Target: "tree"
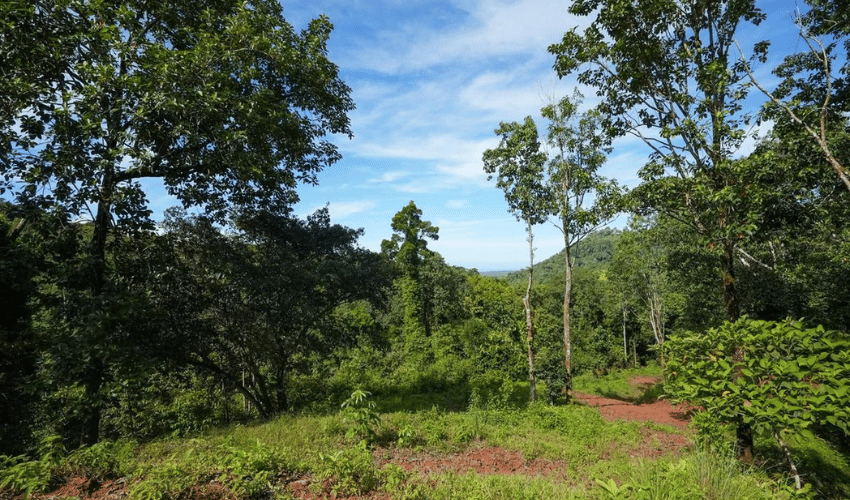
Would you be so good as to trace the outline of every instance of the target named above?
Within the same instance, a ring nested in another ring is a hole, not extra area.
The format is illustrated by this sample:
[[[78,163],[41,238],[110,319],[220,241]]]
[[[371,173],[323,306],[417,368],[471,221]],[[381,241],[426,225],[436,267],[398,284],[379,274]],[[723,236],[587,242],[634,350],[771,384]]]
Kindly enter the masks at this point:
[[[683,3],[643,0],[626,4],[611,0],[577,0],[570,8],[571,13],[584,16],[595,15],[591,25],[582,32],[575,28],[565,34],[561,42],[550,46],[549,51],[556,57],[555,68],[560,77],[577,72],[579,82],[597,88],[603,128],[613,136],[631,134],[641,139],[651,150],[649,161],[640,173],[645,182],[638,191],[646,206],[688,223],[710,246],[719,250],[727,320],[734,322],[740,315],[734,263],[736,247],[745,234],[751,233],[757,220],[748,205],[749,200],[760,198],[759,185],[741,183],[747,164],[733,160],[732,155],[746,135],[747,116],[741,116],[743,98],[747,95],[749,83],[745,66],[733,60],[731,52],[738,27],[743,23],[759,24],[765,17],[752,0],[710,0]],[[738,422],[739,451],[743,460],[752,461],[752,437],[750,427]],[[754,44],[752,60],[765,58],[768,42]]]
[[[845,442],[850,430],[848,424],[850,397],[850,342],[845,334],[826,330],[821,326],[807,329],[802,323],[788,320],[780,322],[756,321],[743,316],[736,323],[726,322],[703,333],[679,332],[663,347],[669,362],[665,369],[667,391],[675,402],[687,401],[703,408],[707,415],[698,420],[704,424],[735,421],[742,418],[751,425],[772,434],[787,458],[799,489],[802,485],[790,452],[784,442],[788,435],[801,435],[810,441],[816,439],[812,431],[817,426],[833,426],[840,431]],[[742,343],[751,355],[743,362],[736,359],[736,351]],[[730,379],[729,375],[739,369],[744,373],[745,379]],[[722,431],[709,429],[708,436],[723,436]],[[711,446],[721,447],[723,443],[713,442]]]
[[[848,61],[842,68],[836,68],[835,48],[839,39],[845,37],[845,48],[850,56],[850,19],[846,7],[833,0],[810,0],[811,10],[804,15],[796,15],[795,22],[809,51],[790,55],[772,72],[783,80],[773,92],[768,91],[755,77],[746,61],[741,59],[750,80],[769,100],[762,113],[766,119],[776,119],[778,115],[783,115],[805,131],[809,138],[814,140],[834,172],[850,192],[850,173],[838,153],[845,151],[834,139],[836,129],[841,130],[841,125],[846,121],[843,115],[850,105],[850,83],[846,77]],[[829,37],[834,40],[829,43],[822,37]]]
[[[771,175],[764,179],[775,194],[765,208],[758,229],[749,240],[745,249],[739,249],[739,261],[743,288],[743,308],[752,319],[779,321],[791,317],[841,331],[850,331],[850,290],[844,285],[850,278],[850,265],[846,258],[850,242],[850,193],[829,168],[820,147],[788,117],[779,115],[769,135],[757,145],[749,160],[762,163]],[[850,160],[850,136],[843,130],[849,122],[845,119],[845,125],[830,130],[827,136],[830,143],[836,146],[837,157],[843,161]]]
[[[263,418],[290,410],[288,382],[299,366],[299,360],[314,354],[326,354],[337,347],[353,345],[357,339],[331,327],[337,306],[361,300],[380,301],[388,280],[378,255],[355,246],[362,232],[331,223],[325,208],[303,220],[264,212],[240,215],[234,222],[230,234],[224,234],[205,217],[188,217],[173,211],[166,224],[168,230],[156,247],[163,255],[150,254],[151,261],[159,263],[155,280],[143,285],[153,299],[139,335],[149,337],[150,357],[167,360],[181,367],[193,367],[213,376],[221,383],[242,393]]]
[[[669,312],[670,288],[667,273],[667,254],[670,250],[664,246],[661,232],[663,229],[651,219],[633,218],[630,222],[629,231],[625,231],[619,241],[617,254],[612,265],[620,281],[639,298],[646,310],[646,319],[658,346],[663,345],[666,335],[666,323]]]
[[[434,299],[424,281],[425,262],[434,253],[427,249],[427,239],[437,240],[439,228],[422,219],[422,211],[416,206],[414,200],[393,216],[391,226],[394,232],[390,240],[384,240],[381,245],[383,254],[395,261],[402,275],[400,284],[404,313],[404,330],[409,342],[417,338],[420,331],[428,338],[431,334]]]
[[[501,137],[499,146],[495,149],[485,151],[483,155],[484,169],[488,174],[488,181],[497,176],[496,186],[504,191],[510,210],[518,220],[525,222],[529,246],[529,264],[528,284],[524,301],[527,334],[526,338],[531,402],[536,399],[536,389],[533,350],[533,340],[534,332],[531,299],[534,265],[533,226],[545,221],[549,213],[547,192],[543,177],[543,168],[547,157],[540,149],[537,127],[531,116],[525,118],[523,124],[501,122],[495,133]]]
[[[0,165],[6,184],[21,202],[62,208],[76,217],[96,206],[89,248],[91,296],[97,298],[104,294],[107,244],[112,231],[133,231],[151,228],[150,214],[140,180],[156,178],[186,207],[200,206],[217,221],[222,221],[232,206],[286,212],[294,201],[297,181],[315,183],[317,172],[340,158],[337,149],[322,137],[332,133],[350,134],[348,112],[354,108],[348,87],[339,79],[337,67],[327,59],[327,40],[333,27],[325,16],[313,21],[299,34],[284,20],[279,3],[270,0],[224,1],[209,5],[190,2],[166,5],[113,0],[94,2],[74,0],[67,2],[7,2],[2,8],[12,22],[0,23],[0,53],[4,54],[3,90],[10,90],[0,121],[4,159]],[[94,352],[94,360],[84,383],[93,402],[87,421],[86,443],[96,441],[99,413],[96,395],[103,381],[103,366]]]
[[[547,143],[555,150],[555,155],[549,162],[549,186],[554,198],[553,215],[558,216],[560,224],[556,224],[563,236],[565,248],[565,288],[563,302],[563,332],[565,359],[567,401],[570,395],[572,374],[570,310],[573,282],[572,277],[573,261],[570,250],[586,236],[610,220],[619,209],[617,201],[619,191],[615,181],[610,181],[598,173],[599,168],[603,165],[610,150],[610,137],[600,131],[601,118],[595,110],[579,114],[578,109],[584,97],[576,90],[572,98],[566,97],[543,108],[542,115],[549,120]],[[594,197],[593,203],[586,198]]]

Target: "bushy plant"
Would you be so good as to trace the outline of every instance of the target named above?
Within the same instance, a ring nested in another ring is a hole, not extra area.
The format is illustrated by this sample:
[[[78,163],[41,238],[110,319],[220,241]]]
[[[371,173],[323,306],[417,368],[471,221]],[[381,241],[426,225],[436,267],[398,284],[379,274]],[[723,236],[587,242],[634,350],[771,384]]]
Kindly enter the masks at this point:
[[[342,404],[343,414],[343,421],[350,426],[345,436],[350,439],[357,439],[366,445],[373,443],[377,436],[374,428],[379,424],[381,420],[380,416],[375,409],[375,402],[369,399],[372,393],[358,389],[353,392]]]
[[[274,480],[277,474],[283,471],[289,471],[293,469],[287,451],[266,445],[257,440],[255,446],[235,446],[229,443],[221,446],[219,450],[223,458],[220,462],[227,472],[223,474],[220,478],[237,496],[251,498],[263,496],[274,489]]]
[[[850,436],[850,338],[822,327],[808,328],[796,321],[772,322],[751,320],[745,317],[734,323],[729,322],[700,334],[686,331],[670,337],[663,347],[664,355],[668,360],[665,370],[667,375],[666,390],[674,402],[688,402],[702,407],[719,421],[752,426],[756,430],[773,435],[786,454],[791,468],[795,467],[785,442],[787,434],[799,434],[810,439],[815,438],[809,428],[814,424],[836,427]]]
[[[328,454],[320,454],[318,466],[314,472],[319,480],[326,483],[325,486],[329,488],[334,495],[360,495],[375,490],[380,483],[379,471],[373,462],[371,453],[363,447],[359,446]]]
[[[45,491],[51,484],[54,472],[60,465],[64,457],[65,450],[60,436],[50,436],[42,440],[39,450],[39,460],[27,460],[25,456],[10,457],[6,456],[0,456],[0,488],[7,488],[13,491],[22,492],[25,500],[34,492]]]
[[[86,476],[102,480],[112,477],[119,477],[129,474],[132,467],[131,463],[138,445],[134,442],[101,441],[89,447],[83,447],[70,454],[66,461],[66,467],[75,473],[80,473]]]

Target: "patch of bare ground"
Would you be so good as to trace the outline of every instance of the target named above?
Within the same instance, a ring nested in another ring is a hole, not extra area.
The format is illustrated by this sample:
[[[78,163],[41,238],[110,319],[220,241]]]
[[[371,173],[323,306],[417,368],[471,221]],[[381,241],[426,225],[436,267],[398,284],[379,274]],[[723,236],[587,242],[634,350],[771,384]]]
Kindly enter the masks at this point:
[[[644,421],[673,426],[684,429],[688,426],[693,408],[685,405],[674,408],[669,401],[663,400],[639,405],[596,395],[579,393],[572,393],[575,399],[587,405],[599,408],[601,414],[606,420],[611,421],[619,419],[623,420]]]
[[[389,463],[395,464],[408,471],[417,472],[424,475],[449,472],[464,473],[471,471],[481,475],[506,474],[521,474],[531,476],[543,476],[559,479],[565,478],[567,463],[539,458],[528,460],[518,451],[512,451],[495,447],[473,446],[461,452],[448,454],[434,454],[394,448],[378,450],[375,454],[378,459],[379,466]]]

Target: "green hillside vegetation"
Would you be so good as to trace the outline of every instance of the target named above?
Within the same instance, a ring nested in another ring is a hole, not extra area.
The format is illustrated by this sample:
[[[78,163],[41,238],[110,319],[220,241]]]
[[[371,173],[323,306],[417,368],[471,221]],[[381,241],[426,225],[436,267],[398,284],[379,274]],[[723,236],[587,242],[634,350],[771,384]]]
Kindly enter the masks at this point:
[[[587,235],[583,240],[576,244],[572,252],[575,267],[580,269],[600,271],[607,268],[613,259],[621,232],[615,229],[603,228]],[[534,268],[535,281],[546,284],[555,285],[563,282],[565,251],[563,250],[539,262],[535,263]],[[527,281],[527,269],[525,270],[513,271],[499,277],[513,285],[521,285]]]
[[[569,12],[591,18],[549,48],[557,72],[595,88],[601,106],[579,114],[580,93],[545,106],[547,153],[532,120],[499,124],[500,148],[482,153],[482,163],[531,237],[537,224],[551,217],[564,233],[565,251],[536,264],[531,288],[526,269],[497,278],[449,264],[430,245],[441,233],[412,199],[388,221],[380,252],[360,247],[362,232],[333,222],[326,207],[302,219],[293,214],[299,182],[312,183],[340,157],[329,136],[350,134],[351,91],[328,58],[329,20],[321,16],[297,34],[276,1],[177,2],[178,6],[116,2],[5,2],[0,7],[0,214],[0,498],[63,497],[62,484],[86,483],[73,497],[91,496],[105,483],[136,499],[356,497],[407,499],[493,498],[682,499],[850,498],[850,257],[850,115],[847,13],[838,2],[811,0],[802,35],[830,35],[834,69],[815,53],[792,55],[775,72],[783,82],[757,118],[774,126],[745,157],[734,156],[755,118],[739,116],[751,80],[746,63],[727,60],[737,27],[762,19],[754,2],[575,1]],[[597,174],[617,136],[656,133],[638,186],[629,192]],[[607,409],[671,402],[693,405],[688,429],[647,421],[611,420],[576,396],[589,393],[616,399]],[[478,453],[514,458],[510,470],[426,469],[422,464]],[[141,179],[160,181],[182,204],[154,222]],[[617,212],[630,215],[623,230],[599,228]],[[750,62],[760,60],[767,45],[756,44]]]

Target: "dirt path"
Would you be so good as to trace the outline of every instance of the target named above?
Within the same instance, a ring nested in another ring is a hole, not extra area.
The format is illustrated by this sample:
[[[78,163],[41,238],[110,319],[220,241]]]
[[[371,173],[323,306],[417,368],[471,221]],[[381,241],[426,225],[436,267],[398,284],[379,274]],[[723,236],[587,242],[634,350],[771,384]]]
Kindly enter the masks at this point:
[[[660,400],[650,404],[637,405],[629,402],[606,398],[601,396],[581,393],[573,393],[574,398],[589,406],[598,407],[603,417],[608,421],[621,420],[649,421],[685,429],[690,421],[689,408],[674,408],[668,401]]]

